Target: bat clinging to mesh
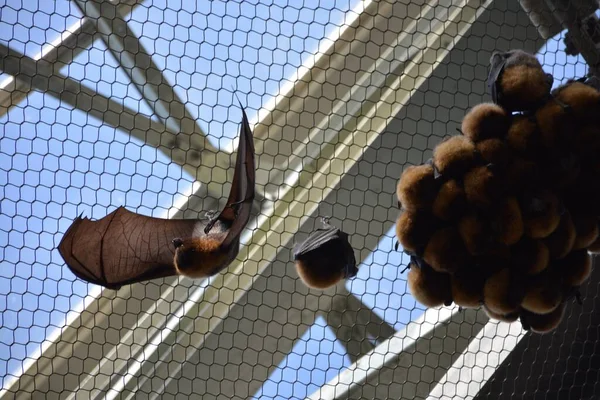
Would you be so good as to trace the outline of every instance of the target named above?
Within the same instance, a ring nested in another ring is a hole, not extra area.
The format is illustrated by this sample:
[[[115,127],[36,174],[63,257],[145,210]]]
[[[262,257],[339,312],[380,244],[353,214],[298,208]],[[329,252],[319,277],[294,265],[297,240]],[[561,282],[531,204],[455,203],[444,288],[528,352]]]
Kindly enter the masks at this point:
[[[347,234],[329,223],[327,218],[321,218],[323,227],[312,232],[307,239],[295,248],[294,255],[297,273],[307,286],[318,289],[325,289],[334,285],[341,280],[354,277],[358,271],[354,251],[349,242]]]
[[[193,278],[212,276],[225,269],[238,255],[240,234],[248,223],[255,194],[255,157],[252,133],[245,112],[242,107],[243,117],[237,156],[230,194],[224,209],[215,217],[204,219],[160,219],[133,213],[122,207],[96,221],[78,217],[68,229],[59,245],[59,251],[71,271],[80,279],[115,290],[124,285],[176,275],[183,275]]]

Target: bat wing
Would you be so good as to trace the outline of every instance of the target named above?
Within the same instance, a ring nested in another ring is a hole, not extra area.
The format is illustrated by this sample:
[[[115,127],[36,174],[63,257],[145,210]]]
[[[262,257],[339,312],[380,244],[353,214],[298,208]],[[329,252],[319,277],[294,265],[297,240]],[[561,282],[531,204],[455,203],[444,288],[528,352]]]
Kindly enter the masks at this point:
[[[340,233],[342,233],[338,228],[332,227],[330,228],[318,229],[311,233],[307,239],[299,245],[297,247],[294,251],[294,257],[296,258],[320,247],[324,244],[332,240],[336,240],[340,238]]]
[[[494,103],[498,103],[501,94],[499,91],[499,78],[503,71],[506,65],[507,58],[505,54],[498,53],[494,53],[491,58],[490,63],[491,63],[490,70],[488,76],[487,85]]]
[[[249,220],[255,195],[255,153],[253,141],[253,135],[245,111],[241,106],[243,116],[234,175],[228,200],[218,219],[230,223],[229,231],[221,246],[226,248],[236,241],[247,224]]]
[[[66,232],[58,248],[69,269],[78,277],[86,281],[113,289],[117,289],[124,285],[168,276],[177,275],[173,262],[175,249],[172,243],[173,238],[200,236],[204,224],[198,220],[180,219],[161,219],[136,214],[122,207],[102,218],[94,221],[84,218],[78,217]]]

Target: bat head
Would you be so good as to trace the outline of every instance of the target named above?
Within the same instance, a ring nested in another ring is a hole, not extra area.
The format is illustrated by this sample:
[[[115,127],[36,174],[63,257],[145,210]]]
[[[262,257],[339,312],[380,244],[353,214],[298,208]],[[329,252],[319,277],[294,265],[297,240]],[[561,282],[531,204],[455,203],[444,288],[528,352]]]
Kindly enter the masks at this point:
[[[229,254],[223,251],[221,247],[222,240],[218,238],[207,237],[201,238],[173,238],[172,243],[175,248],[174,263],[176,269],[179,274],[192,278],[200,278],[215,275],[228,265],[229,258]]]

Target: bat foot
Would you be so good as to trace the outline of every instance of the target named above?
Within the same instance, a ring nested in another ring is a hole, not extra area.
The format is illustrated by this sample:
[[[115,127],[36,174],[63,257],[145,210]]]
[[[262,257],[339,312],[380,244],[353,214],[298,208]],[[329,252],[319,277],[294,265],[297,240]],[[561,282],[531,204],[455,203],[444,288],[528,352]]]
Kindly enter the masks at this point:
[[[172,240],[172,244],[173,244],[175,248],[178,248],[182,246],[183,244],[183,240],[180,238],[175,238]]]
[[[322,216],[318,219],[320,219],[321,223],[327,227],[330,226],[330,222],[331,216]]]

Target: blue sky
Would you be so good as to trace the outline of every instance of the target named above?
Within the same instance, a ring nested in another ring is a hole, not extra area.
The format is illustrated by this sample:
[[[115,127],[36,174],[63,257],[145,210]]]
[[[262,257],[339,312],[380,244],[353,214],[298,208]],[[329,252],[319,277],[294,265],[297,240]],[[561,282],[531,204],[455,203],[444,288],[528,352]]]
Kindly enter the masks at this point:
[[[189,189],[193,179],[161,153],[77,110],[60,103],[49,95],[33,91],[27,98],[0,119],[0,362],[0,387],[9,375],[19,371],[25,358],[39,348],[46,337],[62,326],[68,313],[79,304],[92,286],[74,278],[55,249],[73,218],[82,213],[92,218],[100,218],[121,205],[146,215],[160,216]],[[150,1],[136,9],[129,19],[131,28],[150,52],[155,54],[154,60],[216,146],[225,147],[238,132],[239,114],[231,88],[235,87],[251,118],[279,89],[295,71],[318,47],[319,41],[333,30],[357,0],[319,2],[319,6],[283,7],[288,1],[195,2],[155,1]],[[320,319],[296,344],[292,352],[273,373],[257,396],[277,398],[305,397],[349,365],[349,359],[329,328]],[[383,236],[377,248],[362,264],[358,276],[347,283],[347,288],[397,330],[424,311],[406,292],[405,277],[396,266],[407,261],[393,249],[394,229]],[[0,41],[32,57],[81,17],[78,10],[66,0],[51,1],[0,1]],[[145,115],[153,115],[142,97],[101,41],[97,41],[61,72]],[[582,63],[557,50],[563,46],[554,39],[541,54],[547,70],[557,78],[583,75]],[[328,364],[324,363],[330,353],[334,354]]]

